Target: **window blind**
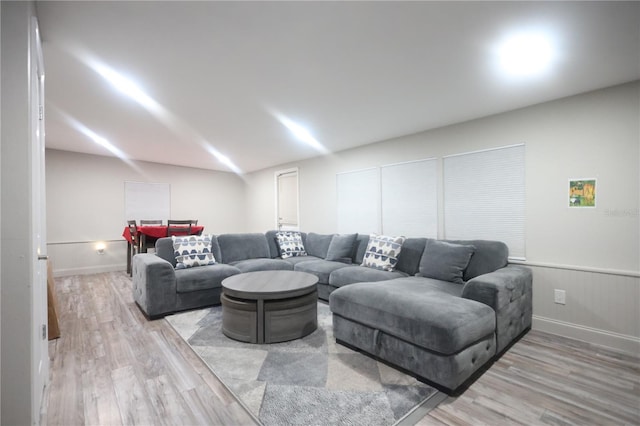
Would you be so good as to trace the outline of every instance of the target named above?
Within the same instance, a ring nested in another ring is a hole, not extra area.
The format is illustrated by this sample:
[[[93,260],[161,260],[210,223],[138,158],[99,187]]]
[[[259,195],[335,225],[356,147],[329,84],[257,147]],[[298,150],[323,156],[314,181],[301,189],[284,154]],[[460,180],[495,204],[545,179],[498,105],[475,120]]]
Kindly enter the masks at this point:
[[[437,199],[437,159],[422,160],[385,166],[381,166],[382,232],[386,235],[401,235],[409,237],[426,237],[437,238],[438,222]]]
[[[336,174],[337,208],[337,215],[338,233],[363,233],[380,232],[380,175],[379,168],[361,170]]]
[[[444,214],[444,230],[446,239],[482,239],[499,240],[505,242],[509,248],[509,256],[513,258],[525,258],[525,147],[523,144],[482,151],[443,157]]]

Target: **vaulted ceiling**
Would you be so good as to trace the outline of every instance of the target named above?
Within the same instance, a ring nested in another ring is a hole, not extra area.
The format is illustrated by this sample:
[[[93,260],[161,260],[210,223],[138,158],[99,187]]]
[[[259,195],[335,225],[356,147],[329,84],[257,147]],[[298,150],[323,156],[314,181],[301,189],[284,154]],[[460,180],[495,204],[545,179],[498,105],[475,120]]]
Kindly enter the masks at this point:
[[[46,145],[50,148],[224,171],[247,172],[485,116],[625,82],[640,79],[640,2],[269,2],[74,1],[70,2],[45,1],[36,3],[43,44],[46,80]],[[507,74],[500,64],[500,43],[520,31],[542,34],[550,44],[549,65],[536,74]],[[309,133],[293,134],[290,123],[305,127]]]

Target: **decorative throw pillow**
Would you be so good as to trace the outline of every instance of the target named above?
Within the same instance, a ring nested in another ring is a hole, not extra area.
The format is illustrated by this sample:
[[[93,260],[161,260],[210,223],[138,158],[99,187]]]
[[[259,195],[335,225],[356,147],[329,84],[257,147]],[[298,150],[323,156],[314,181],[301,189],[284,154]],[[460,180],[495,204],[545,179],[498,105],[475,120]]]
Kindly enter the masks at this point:
[[[277,240],[279,247],[280,255],[283,259],[291,257],[303,256],[307,256],[304,246],[300,232],[292,231],[281,231],[277,233]]]
[[[200,266],[211,265],[217,263],[211,250],[212,238],[210,234],[198,236],[194,235],[186,236],[172,236],[173,247],[176,260],[176,265],[175,269],[183,269]]]
[[[398,257],[401,251],[404,242],[406,238],[402,236],[396,237],[371,234],[369,240],[365,254],[361,266],[388,271],[394,271],[398,261]]]
[[[475,246],[456,244],[438,240],[428,239],[420,263],[418,276],[427,277],[460,284],[464,284],[463,275],[475,250]]]
[[[345,234],[341,235],[337,234],[333,236],[330,242],[325,260],[332,261],[344,260],[352,257],[353,253],[354,244],[357,238],[357,234]]]

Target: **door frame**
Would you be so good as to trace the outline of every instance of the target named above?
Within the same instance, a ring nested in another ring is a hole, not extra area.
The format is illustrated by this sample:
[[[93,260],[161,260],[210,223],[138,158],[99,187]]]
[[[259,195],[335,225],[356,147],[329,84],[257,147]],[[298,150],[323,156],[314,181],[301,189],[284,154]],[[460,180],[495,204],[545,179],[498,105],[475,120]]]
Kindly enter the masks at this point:
[[[47,299],[47,277],[46,213],[45,170],[45,137],[44,94],[45,88],[44,77],[45,73],[43,55],[38,21],[36,17],[32,15],[30,33],[30,55],[32,59],[30,74],[30,84],[31,88],[30,99],[31,116],[30,120],[31,132],[30,140],[31,170],[31,212],[32,246],[33,252],[31,278],[32,282],[31,293],[31,330],[32,334],[31,363],[31,383],[32,389],[31,400],[31,416],[32,424],[39,424],[45,389],[48,384],[49,371]]]
[[[296,205],[297,225],[294,230],[300,230],[300,204],[299,169],[297,166],[292,168],[282,169],[274,172],[274,182],[275,204],[275,229],[280,230],[279,211],[279,177],[286,174],[291,174],[295,173],[296,181]]]

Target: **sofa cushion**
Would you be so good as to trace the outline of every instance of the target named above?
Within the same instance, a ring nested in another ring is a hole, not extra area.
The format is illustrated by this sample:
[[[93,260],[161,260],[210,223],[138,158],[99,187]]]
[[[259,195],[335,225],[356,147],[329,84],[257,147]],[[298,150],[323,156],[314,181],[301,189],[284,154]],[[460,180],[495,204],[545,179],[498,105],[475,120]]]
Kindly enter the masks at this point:
[[[319,284],[328,284],[330,275],[334,271],[350,266],[344,263],[335,261],[319,260],[303,262],[295,264],[294,269],[295,271],[306,272],[317,276]]]
[[[308,256],[291,257],[284,259],[283,260],[295,266],[295,265],[299,263],[312,261],[323,260],[323,259],[314,256],[306,255]]]
[[[184,269],[188,268],[215,264],[216,260],[211,250],[211,243],[212,239],[211,235],[206,234],[199,236],[195,235],[183,236],[171,236],[176,260],[176,269]]]
[[[240,233],[238,234],[222,234],[217,237],[221,253],[221,262],[229,264],[235,262],[243,260],[261,258],[270,258],[270,252],[265,234],[253,233]]]
[[[386,271],[394,271],[404,242],[406,238],[401,236],[399,237],[394,237],[375,234],[371,234],[369,240],[367,248],[361,266],[369,267]]]
[[[464,284],[463,275],[475,250],[475,246],[458,244],[433,239],[429,239],[427,243],[419,265],[419,276],[432,278],[460,284]]]
[[[400,278],[393,281],[397,283],[401,281],[407,283],[416,283],[428,287],[433,290],[437,290],[458,297],[462,297],[464,291],[464,287],[456,283],[430,278],[415,276],[408,276],[410,277]]]
[[[431,286],[412,280],[399,279],[390,281],[358,283],[342,287],[332,292],[329,299],[331,311],[335,314],[362,324],[434,352],[446,355],[455,354],[478,341],[494,333],[495,327],[495,311],[482,303],[454,296]]]
[[[279,231],[276,236],[278,244],[280,256],[283,260],[290,257],[307,256],[300,232],[294,231]]]
[[[508,248],[505,243],[499,241],[479,240],[445,240],[455,244],[474,245],[475,251],[464,273],[463,280],[468,281],[474,277],[495,271],[506,266],[508,262]]]
[[[401,271],[387,271],[355,265],[347,265],[347,267],[339,269],[331,273],[329,280],[330,286],[339,287],[349,284],[361,282],[368,282],[389,280],[408,276],[407,274]]]
[[[334,235],[328,248],[325,259],[329,261],[333,261],[349,259],[349,264],[353,256],[354,246],[357,236],[357,234],[344,234],[340,235]]]
[[[355,253],[353,261],[354,264],[361,265],[363,261],[365,255],[369,240],[369,234],[358,234],[355,242],[354,253]]]
[[[270,257],[272,258],[276,258],[280,256],[279,249],[277,241],[277,234],[281,231],[275,230],[270,230],[265,232],[265,238],[267,239],[267,243],[269,247]]]
[[[317,257],[323,259],[327,256],[327,252],[330,244],[333,238],[333,234],[326,234],[308,233],[306,237],[305,243],[305,247],[308,255]]]
[[[402,250],[398,258],[398,262],[395,269],[411,275],[415,275],[419,270],[419,266],[425,246],[427,238],[407,238],[402,245]]]
[[[176,292],[183,293],[216,288],[221,287],[222,281],[226,278],[240,273],[240,270],[232,266],[224,264],[217,264],[195,268],[181,269],[175,271],[176,283]]]
[[[280,259],[260,258],[254,259],[247,259],[234,262],[229,264],[233,266],[238,269],[242,272],[247,272],[271,270],[293,270],[293,265],[285,260]]]

